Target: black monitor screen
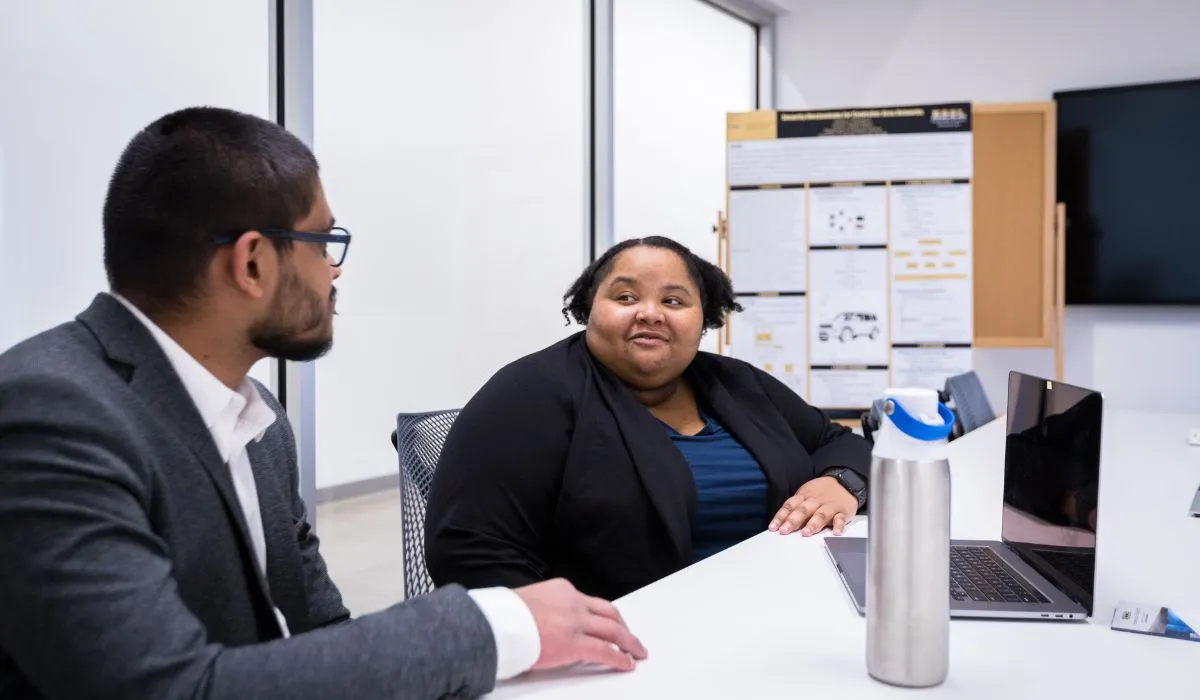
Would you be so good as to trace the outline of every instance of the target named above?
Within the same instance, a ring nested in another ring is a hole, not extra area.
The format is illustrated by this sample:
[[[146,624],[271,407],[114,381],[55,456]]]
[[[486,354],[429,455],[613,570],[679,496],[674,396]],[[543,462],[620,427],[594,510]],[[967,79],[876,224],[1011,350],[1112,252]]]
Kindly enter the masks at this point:
[[[1057,142],[1057,198],[1066,205],[1067,228],[1065,239],[1065,291],[1067,304],[1200,304],[1200,281],[1196,261],[1200,259],[1200,102],[1200,80],[1055,93],[1058,119]]]

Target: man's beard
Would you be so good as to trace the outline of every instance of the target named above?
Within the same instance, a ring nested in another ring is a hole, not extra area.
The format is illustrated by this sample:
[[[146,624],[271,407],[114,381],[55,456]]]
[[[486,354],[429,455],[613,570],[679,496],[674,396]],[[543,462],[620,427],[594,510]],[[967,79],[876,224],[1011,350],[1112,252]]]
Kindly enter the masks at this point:
[[[321,327],[325,322],[327,309],[315,292],[303,284],[289,271],[276,295],[267,318],[251,328],[251,343],[270,357],[285,361],[306,362],[318,359],[330,350],[333,342],[332,331],[325,336],[298,337],[305,333]],[[332,304],[336,296],[336,289],[331,292],[328,304]]]

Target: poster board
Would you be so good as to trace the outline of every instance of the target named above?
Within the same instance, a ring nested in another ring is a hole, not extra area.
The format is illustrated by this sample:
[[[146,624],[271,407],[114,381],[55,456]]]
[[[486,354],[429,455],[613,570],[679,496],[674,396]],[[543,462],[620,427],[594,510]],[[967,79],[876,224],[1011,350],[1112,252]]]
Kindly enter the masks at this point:
[[[894,384],[942,389],[946,378],[970,370],[975,327],[973,204],[974,149],[970,103],[788,112],[771,110],[728,114],[727,218],[723,260],[745,312],[731,318],[722,351],[752,363],[788,384],[810,403],[839,415],[857,415]]]

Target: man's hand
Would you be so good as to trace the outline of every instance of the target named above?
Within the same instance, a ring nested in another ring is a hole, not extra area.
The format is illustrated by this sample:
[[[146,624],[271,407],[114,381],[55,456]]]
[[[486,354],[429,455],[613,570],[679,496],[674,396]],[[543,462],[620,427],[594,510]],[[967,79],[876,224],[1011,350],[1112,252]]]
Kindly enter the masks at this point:
[[[786,535],[802,527],[801,534],[807,536],[817,533],[831,524],[834,535],[841,535],[848,521],[857,512],[858,502],[857,498],[832,477],[818,477],[807,482],[790,498],[784,503],[769,525],[769,529]]]
[[[641,643],[628,629],[616,607],[604,600],[587,596],[579,592],[565,579],[555,579],[515,589],[516,593],[530,609],[538,629],[541,642],[541,654],[534,666],[535,670],[556,668],[582,661],[600,664],[621,671],[634,670],[636,660],[647,659],[647,651]]]

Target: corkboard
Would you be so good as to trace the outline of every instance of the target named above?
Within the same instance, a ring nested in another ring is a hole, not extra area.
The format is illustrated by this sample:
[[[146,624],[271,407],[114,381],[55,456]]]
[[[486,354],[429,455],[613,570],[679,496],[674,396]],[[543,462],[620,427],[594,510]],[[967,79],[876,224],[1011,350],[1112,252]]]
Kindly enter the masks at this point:
[[[1054,347],[1056,343],[1055,164],[1056,115],[1054,102],[1006,104],[973,104],[974,166],[973,180],[974,270],[974,342],[977,347]]]

